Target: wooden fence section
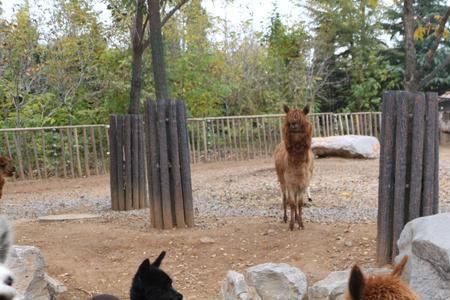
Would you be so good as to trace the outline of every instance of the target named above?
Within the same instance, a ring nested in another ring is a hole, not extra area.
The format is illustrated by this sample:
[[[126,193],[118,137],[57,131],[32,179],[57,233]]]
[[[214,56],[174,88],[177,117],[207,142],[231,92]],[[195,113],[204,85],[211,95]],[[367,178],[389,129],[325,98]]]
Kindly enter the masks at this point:
[[[111,205],[112,209],[121,211],[125,210],[140,209],[148,206],[146,187],[145,164],[144,133],[142,116],[138,115],[113,115],[110,119],[109,135],[110,137],[110,173]]]
[[[439,143],[437,99],[437,93],[412,93],[395,91],[383,93],[383,112],[380,163],[380,174],[378,207],[377,260],[380,265],[391,263],[393,259],[398,253],[397,242],[404,225],[408,222],[418,217],[438,213],[438,195]]]
[[[30,128],[0,129],[0,154],[12,156],[15,162],[20,179],[43,179],[51,177],[63,177],[70,178],[104,174],[109,171],[108,151],[109,145],[108,130],[106,125],[80,125],[76,126],[65,126]]]
[[[152,227],[168,229],[175,227],[182,228],[186,226],[190,227],[194,226],[194,213],[191,180],[185,103],[181,101],[169,101],[161,100],[157,102],[148,99],[145,104],[145,130],[147,154],[148,186]]]
[[[96,125],[63,126],[51,127],[7,129],[0,129],[0,154],[13,157],[21,179],[44,179],[50,177],[74,178],[109,173],[109,141],[108,130],[109,124]],[[264,158],[271,157],[277,143],[281,140],[281,130],[284,114],[274,115],[240,116],[205,118],[188,118],[188,141],[191,163],[226,160],[238,160]],[[310,114],[310,119],[314,126],[314,135],[318,137],[337,135],[369,135],[380,137],[381,112],[362,112],[360,113],[342,113],[338,114],[330,113]]]
[[[281,132],[285,114],[275,115],[239,116],[204,118],[189,118],[188,125],[189,148],[191,155],[191,162],[195,163],[199,162],[229,160],[240,160],[260,158],[266,158],[272,155],[276,146],[281,140]],[[381,130],[381,112],[363,112],[361,113],[326,113],[310,114],[309,118],[314,127],[314,137],[322,137],[340,135],[367,135],[379,137]]]

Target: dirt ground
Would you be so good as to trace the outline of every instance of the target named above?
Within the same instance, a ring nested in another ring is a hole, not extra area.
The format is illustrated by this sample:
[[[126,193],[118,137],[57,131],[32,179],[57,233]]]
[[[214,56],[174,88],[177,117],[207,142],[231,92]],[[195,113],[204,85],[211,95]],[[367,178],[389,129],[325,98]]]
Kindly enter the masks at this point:
[[[360,218],[354,221],[340,221],[326,222],[311,215],[303,230],[288,231],[287,225],[281,222],[281,205],[275,183],[266,189],[258,186],[259,192],[245,189],[249,183],[246,178],[239,179],[242,173],[250,170],[259,175],[252,179],[256,182],[263,180],[276,181],[270,162],[253,161],[242,163],[218,163],[193,166],[193,181],[194,195],[214,202],[216,189],[239,186],[247,193],[254,195],[251,199],[239,199],[238,205],[250,201],[257,203],[259,195],[270,195],[263,208],[274,207],[274,214],[262,215],[218,215],[215,210],[201,208],[196,212],[196,228],[162,231],[149,228],[147,214],[105,213],[98,219],[64,222],[40,222],[33,218],[21,218],[13,221],[17,244],[38,246],[42,251],[47,265],[46,270],[49,274],[67,285],[69,291],[60,296],[59,300],[78,299],[89,299],[90,295],[97,293],[110,293],[127,300],[132,276],[143,259],[148,257],[155,258],[163,249],[168,252],[162,266],[174,279],[174,286],[188,299],[219,299],[219,287],[228,270],[243,271],[250,266],[268,262],[282,262],[298,267],[306,273],[310,283],[324,278],[330,271],[346,269],[356,262],[368,266],[375,266],[376,225],[372,217]],[[369,203],[369,207],[376,205],[378,161],[331,159],[317,160],[315,179],[313,183],[314,207],[326,209],[335,208],[344,209],[350,203],[356,203],[356,208]],[[36,181],[7,183],[5,201],[16,203],[19,210],[22,201],[27,201],[36,196],[49,201],[67,197],[82,198],[109,197],[109,179],[105,176],[84,179]],[[450,148],[441,148],[441,202],[449,202]],[[52,209],[52,213],[91,211],[82,207],[75,209],[61,207],[61,211]],[[205,243],[200,240],[206,237],[212,238],[213,242]],[[232,202],[235,194],[224,200]]]

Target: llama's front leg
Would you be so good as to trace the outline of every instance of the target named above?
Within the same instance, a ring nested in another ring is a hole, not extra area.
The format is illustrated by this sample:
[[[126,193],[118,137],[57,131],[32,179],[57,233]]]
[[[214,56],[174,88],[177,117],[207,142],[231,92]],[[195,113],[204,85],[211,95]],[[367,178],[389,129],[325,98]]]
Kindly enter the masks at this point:
[[[294,229],[294,225],[296,217],[296,204],[291,201],[290,202],[290,208],[291,216],[290,220],[289,227],[291,231]]]
[[[287,223],[288,218],[287,215],[287,203],[286,192],[283,191],[282,196],[284,212],[284,218],[283,216],[284,223]]]
[[[312,202],[312,199],[310,191],[310,187],[308,186],[306,190],[307,196],[308,201],[311,202]]]
[[[298,217],[297,221],[299,226],[299,229],[304,229],[304,227],[302,219],[302,213],[304,193],[299,193],[297,201],[299,213],[298,212]]]
[[[2,192],[5,181],[5,180],[1,175],[0,178],[0,200],[2,197]]]

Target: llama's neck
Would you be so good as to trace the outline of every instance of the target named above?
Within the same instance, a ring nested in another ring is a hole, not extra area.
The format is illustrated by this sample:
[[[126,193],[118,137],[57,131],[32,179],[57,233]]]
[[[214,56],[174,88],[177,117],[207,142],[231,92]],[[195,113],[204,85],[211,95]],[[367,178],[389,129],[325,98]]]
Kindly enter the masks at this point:
[[[286,146],[287,154],[288,152],[288,157],[289,161],[290,161],[297,164],[301,163],[305,163],[308,162],[309,156],[310,146],[306,143],[304,141],[296,143]]]

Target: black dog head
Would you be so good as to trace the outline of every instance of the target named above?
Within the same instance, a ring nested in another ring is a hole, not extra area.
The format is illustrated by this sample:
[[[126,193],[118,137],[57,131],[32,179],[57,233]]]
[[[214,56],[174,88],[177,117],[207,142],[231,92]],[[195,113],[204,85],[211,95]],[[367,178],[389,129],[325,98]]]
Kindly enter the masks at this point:
[[[159,268],[162,261],[166,253],[163,251],[153,263],[150,263],[149,259],[145,259],[141,264],[133,280],[130,292],[130,300],[179,300],[183,299],[182,294],[178,293],[172,286],[172,280],[166,273]]]

